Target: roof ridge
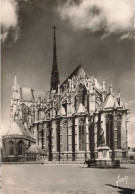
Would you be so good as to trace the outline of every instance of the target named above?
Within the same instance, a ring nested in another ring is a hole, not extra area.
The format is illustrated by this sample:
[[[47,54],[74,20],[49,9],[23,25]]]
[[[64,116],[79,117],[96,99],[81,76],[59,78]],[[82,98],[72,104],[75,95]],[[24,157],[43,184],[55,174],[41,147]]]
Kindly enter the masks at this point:
[[[19,87],[22,88],[29,89],[37,91],[49,92],[49,90],[45,90],[33,88],[22,86]]]

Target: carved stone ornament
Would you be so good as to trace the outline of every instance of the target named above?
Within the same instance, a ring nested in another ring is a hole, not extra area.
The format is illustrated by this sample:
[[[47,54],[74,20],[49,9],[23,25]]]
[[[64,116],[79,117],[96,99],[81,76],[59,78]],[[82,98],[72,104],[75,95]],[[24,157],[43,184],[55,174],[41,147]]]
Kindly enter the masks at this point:
[[[84,125],[84,118],[82,117],[83,118],[79,118],[79,125]]]

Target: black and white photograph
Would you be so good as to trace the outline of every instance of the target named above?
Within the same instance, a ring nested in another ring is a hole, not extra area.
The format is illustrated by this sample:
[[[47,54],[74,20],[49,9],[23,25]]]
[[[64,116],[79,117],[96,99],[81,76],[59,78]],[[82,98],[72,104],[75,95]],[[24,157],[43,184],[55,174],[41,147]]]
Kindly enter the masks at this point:
[[[1,107],[0,158],[1,162],[0,169],[0,194],[110,194],[135,194],[135,30],[135,0],[1,0]]]

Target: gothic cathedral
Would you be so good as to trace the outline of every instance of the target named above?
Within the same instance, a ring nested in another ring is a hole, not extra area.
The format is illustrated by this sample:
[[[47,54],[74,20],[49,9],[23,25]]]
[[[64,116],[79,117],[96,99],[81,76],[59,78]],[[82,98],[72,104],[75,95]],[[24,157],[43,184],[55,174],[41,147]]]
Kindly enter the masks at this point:
[[[120,90],[117,96],[113,93],[112,85],[109,86],[109,91],[106,90],[105,80],[102,81],[101,88],[94,77],[90,77],[80,64],[68,77],[61,85],[59,82],[59,75],[57,62],[55,25],[54,27],[53,50],[53,60],[50,87],[50,91],[43,91],[30,88],[22,87],[18,84],[16,76],[14,78],[14,83],[12,88],[10,122],[10,126],[7,134],[2,137],[3,146],[2,151],[2,157],[3,161],[20,161],[25,160],[28,153],[31,155],[37,153],[40,155],[46,154],[49,161],[83,161],[97,158],[97,149],[100,144],[100,135],[101,129],[104,133],[104,138],[105,144],[110,148],[109,153],[111,159],[119,159],[121,160],[127,157],[127,118],[128,110],[120,96]]]

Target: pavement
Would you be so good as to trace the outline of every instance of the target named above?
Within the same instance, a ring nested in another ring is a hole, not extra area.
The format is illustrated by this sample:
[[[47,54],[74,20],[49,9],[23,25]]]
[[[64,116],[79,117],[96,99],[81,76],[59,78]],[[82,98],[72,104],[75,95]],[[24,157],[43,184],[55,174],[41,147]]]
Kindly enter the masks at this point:
[[[1,193],[4,194],[113,194],[117,193],[128,194],[135,194],[135,164],[122,164],[120,169],[107,169],[89,168],[85,165],[81,164],[24,164],[26,165],[20,164],[11,165],[7,164],[3,164],[1,169],[2,173],[2,188]]]

